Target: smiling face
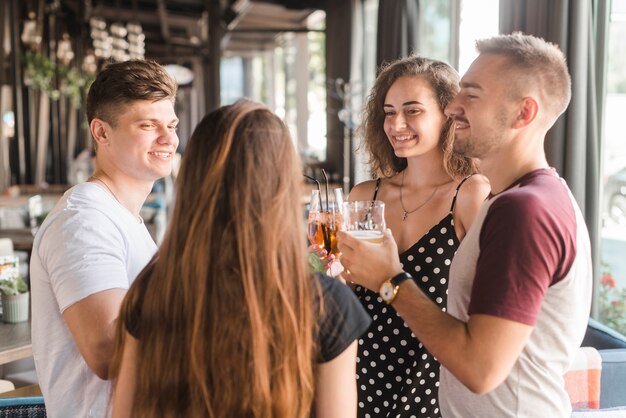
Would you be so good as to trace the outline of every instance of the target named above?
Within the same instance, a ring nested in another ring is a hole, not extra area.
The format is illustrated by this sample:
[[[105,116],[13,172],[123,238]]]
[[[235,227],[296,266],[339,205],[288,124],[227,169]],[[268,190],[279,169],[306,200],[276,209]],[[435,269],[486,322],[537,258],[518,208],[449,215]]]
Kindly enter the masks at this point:
[[[434,150],[441,153],[440,140],[442,130],[447,118],[440,108],[432,87],[428,81],[421,77],[400,77],[390,86],[384,101],[385,118],[384,123],[384,130],[396,156],[402,158],[408,158],[422,155]]]
[[[452,102],[445,109],[446,114],[454,120],[455,128],[454,151],[463,156],[477,158],[486,158],[503,143],[510,131],[510,124],[514,111],[513,103],[509,96],[512,90],[507,86],[514,81],[507,79],[506,58],[501,56],[490,54],[481,54],[472,64],[460,82],[461,90]]]
[[[138,100],[124,106],[124,110],[120,112],[114,125],[101,120],[103,132],[107,134],[99,143],[98,158],[105,158],[109,166],[114,167],[117,172],[125,177],[141,181],[153,181],[170,174],[174,155],[179,142],[176,132],[178,122],[172,101],[168,99],[156,101]]]

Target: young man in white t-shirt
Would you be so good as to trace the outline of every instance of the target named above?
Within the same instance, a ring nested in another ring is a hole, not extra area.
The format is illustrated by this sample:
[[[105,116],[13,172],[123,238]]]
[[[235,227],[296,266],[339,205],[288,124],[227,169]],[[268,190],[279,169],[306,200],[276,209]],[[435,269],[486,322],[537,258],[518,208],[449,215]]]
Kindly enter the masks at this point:
[[[86,110],[96,150],[96,168],[89,180],[68,190],[47,217],[35,237],[31,259],[32,315],[33,352],[39,381],[49,418],[82,417],[105,417],[109,395],[108,370],[113,347],[115,323],[121,302],[130,284],[156,251],[156,245],[150,236],[139,214],[155,180],[170,174],[174,155],[178,144],[176,129],[178,121],[174,109],[177,85],[160,64],[148,61],[133,60],[109,65],[99,73],[88,94]]]

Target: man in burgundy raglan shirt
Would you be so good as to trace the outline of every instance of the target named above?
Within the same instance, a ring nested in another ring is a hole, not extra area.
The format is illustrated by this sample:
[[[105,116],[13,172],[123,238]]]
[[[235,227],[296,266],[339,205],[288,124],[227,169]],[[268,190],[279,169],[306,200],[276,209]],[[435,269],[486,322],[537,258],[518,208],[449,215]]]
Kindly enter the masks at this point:
[[[390,230],[381,246],[357,240],[344,233],[338,235],[341,261],[348,272],[344,278],[380,292],[381,298],[389,302],[410,327],[414,334],[442,364],[439,395],[442,417],[517,417],[570,417],[570,402],[564,387],[563,376],[583,338],[590,309],[592,277],[589,237],[581,213],[566,184],[548,164],[544,152],[544,136],[570,102],[571,83],[563,53],[555,46],[539,38],[518,34],[498,36],[477,42],[478,56],[461,80],[459,95],[447,106],[446,113],[456,121],[455,151],[479,159],[481,171],[490,180],[492,191],[460,246],[451,265],[447,312],[440,311],[419,289],[402,269]]]

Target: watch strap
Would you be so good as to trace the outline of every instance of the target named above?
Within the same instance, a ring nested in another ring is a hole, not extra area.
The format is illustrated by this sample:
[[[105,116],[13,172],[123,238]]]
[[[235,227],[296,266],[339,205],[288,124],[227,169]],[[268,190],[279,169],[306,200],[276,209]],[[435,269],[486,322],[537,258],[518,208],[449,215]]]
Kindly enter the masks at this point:
[[[408,272],[404,271],[402,271],[388,280],[395,286],[399,286],[402,282],[409,279],[412,279],[412,277]]]

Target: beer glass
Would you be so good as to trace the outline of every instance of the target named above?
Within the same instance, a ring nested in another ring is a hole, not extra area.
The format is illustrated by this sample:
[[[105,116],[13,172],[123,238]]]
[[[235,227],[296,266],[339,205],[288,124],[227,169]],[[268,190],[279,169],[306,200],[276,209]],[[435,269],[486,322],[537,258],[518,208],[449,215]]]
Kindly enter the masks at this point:
[[[381,201],[352,201],[343,203],[342,220],[342,229],[354,237],[374,243],[382,243],[386,226],[385,222],[384,211],[385,204]]]

